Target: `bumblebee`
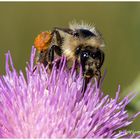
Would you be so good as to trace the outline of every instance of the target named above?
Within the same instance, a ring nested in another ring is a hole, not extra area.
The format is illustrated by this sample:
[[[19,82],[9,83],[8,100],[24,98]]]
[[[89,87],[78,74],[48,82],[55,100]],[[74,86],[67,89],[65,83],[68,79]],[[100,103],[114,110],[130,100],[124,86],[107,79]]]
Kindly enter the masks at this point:
[[[93,76],[98,78],[98,86],[101,78],[101,71],[100,71],[103,64],[105,55],[102,49],[105,46],[104,41],[100,32],[93,26],[88,25],[83,23],[79,24],[75,23],[73,23],[69,25],[69,28],[63,28],[55,27],[51,33],[49,32],[43,32],[36,37],[35,42],[35,46],[39,51],[39,53],[38,62],[42,63],[46,66],[48,63],[50,67],[52,67],[52,63],[55,59],[57,57],[61,57],[62,55],[66,56],[68,62],[74,62],[75,60],[81,65],[84,79],[83,92],[86,88],[89,81]]]

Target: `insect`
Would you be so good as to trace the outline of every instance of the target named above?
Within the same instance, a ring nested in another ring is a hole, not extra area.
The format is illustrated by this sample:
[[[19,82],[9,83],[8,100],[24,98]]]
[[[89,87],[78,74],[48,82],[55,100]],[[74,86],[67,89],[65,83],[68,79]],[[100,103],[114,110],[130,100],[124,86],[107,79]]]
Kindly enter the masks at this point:
[[[43,32],[40,34],[38,36],[35,40],[35,46],[39,51],[39,55],[38,62],[44,63],[45,67],[48,63],[52,68],[52,62],[54,61],[55,57],[61,57],[62,55],[66,56],[67,60],[68,61],[72,61],[72,62],[76,60],[82,67],[82,69],[84,80],[83,86],[83,90],[84,92],[86,88],[89,81],[93,76],[98,78],[98,86],[101,78],[101,68],[103,64],[105,55],[102,49],[105,46],[104,41],[100,32],[93,26],[81,23],[82,24],[73,23],[75,24],[70,24],[69,28],[61,28],[55,27],[51,33],[49,32]],[[43,44],[42,46],[40,45]]]

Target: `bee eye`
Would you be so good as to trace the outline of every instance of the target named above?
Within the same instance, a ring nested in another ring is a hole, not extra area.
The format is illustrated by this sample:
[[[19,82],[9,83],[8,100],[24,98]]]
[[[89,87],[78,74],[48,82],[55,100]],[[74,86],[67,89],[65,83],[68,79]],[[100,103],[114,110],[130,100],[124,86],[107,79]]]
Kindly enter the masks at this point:
[[[88,52],[84,52],[83,55],[84,58],[88,58],[89,57],[89,53]]]

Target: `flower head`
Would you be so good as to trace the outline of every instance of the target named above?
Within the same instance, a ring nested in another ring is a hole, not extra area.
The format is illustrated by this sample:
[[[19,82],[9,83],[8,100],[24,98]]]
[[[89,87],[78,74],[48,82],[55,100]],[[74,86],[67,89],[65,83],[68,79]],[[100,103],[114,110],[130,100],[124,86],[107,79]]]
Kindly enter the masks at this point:
[[[17,72],[13,65],[10,53],[7,53],[6,58],[6,74],[0,77],[0,138],[113,138],[132,137],[137,136],[128,134],[128,133],[124,128],[132,123],[135,117],[139,115],[138,113],[130,118],[126,109],[125,109],[127,104],[129,103],[134,96],[130,94],[121,101],[119,101],[119,97],[120,87],[116,93],[116,97],[113,99],[108,96],[110,95],[104,95],[100,88],[97,88],[96,81],[94,84],[90,82],[83,96],[81,93],[82,85],[82,74],[76,74],[75,69],[69,70],[66,67],[66,61],[62,58],[59,69],[56,69],[55,64],[50,75],[42,65],[38,65],[36,70],[34,71],[34,64],[35,49],[33,48],[32,50],[30,63],[26,69],[26,76],[24,76],[22,72]],[[7,63],[10,59],[10,65]]]

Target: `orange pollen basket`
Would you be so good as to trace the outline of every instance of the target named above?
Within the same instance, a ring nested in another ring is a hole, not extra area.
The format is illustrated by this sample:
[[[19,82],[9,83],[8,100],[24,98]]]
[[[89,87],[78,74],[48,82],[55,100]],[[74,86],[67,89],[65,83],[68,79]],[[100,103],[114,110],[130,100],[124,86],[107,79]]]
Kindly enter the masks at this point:
[[[47,50],[50,44],[52,39],[52,35],[51,32],[43,32],[39,34],[35,39],[34,44],[35,46],[38,50],[39,51]]]

